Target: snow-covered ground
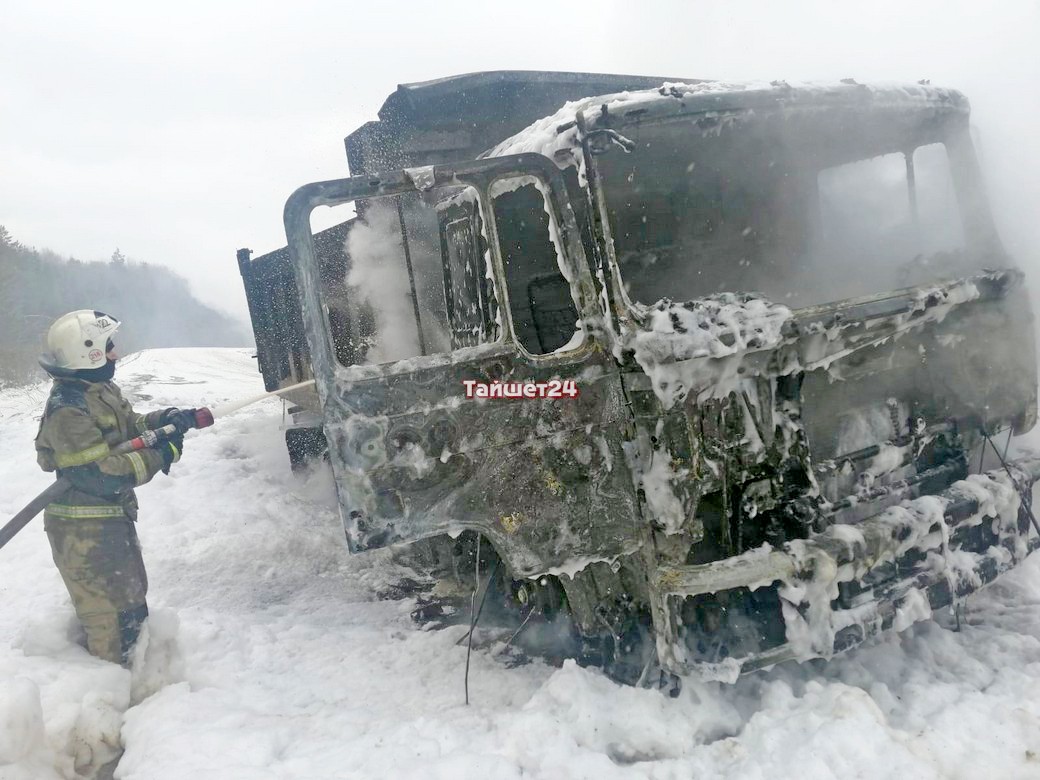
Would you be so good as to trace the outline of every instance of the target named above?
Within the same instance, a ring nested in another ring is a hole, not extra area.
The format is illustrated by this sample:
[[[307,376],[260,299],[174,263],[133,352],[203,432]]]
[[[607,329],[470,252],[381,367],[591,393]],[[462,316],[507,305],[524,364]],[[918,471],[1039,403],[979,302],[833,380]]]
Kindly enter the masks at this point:
[[[400,575],[380,552],[351,558],[345,548],[328,473],[320,470],[305,479],[291,476],[281,437],[281,401],[267,400],[219,421],[214,428],[189,434],[184,460],[140,490],[140,532],[150,578],[151,622],[144,661],[134,674],[92,658],[76,643],[74,615],[37,519],[0,553],[0,778],[73,778],[90,772],[125,748],[114,777],[148,780],[314,778],[774,778],[1040,778],[1040,555],[970,599],[960,632],[945,615],[824,664],[788,665],[726,685],[687,682],[676,700],[655,691],[620,687],[593,670],[533,663],[510,670],[487,651],[475,652],[470,678],[471,707],[463,704],[464,647],[455,646],[462,628],[423,632],[410,621],[411,600],[383,601],[375,595]],[[254,362],[244,350],[159,350],[129,357],[116,376],[137,409],[211,405],[263,391]],[[32,441],[47,387],[0,391],[0,523],[50,481],[35,465]]]

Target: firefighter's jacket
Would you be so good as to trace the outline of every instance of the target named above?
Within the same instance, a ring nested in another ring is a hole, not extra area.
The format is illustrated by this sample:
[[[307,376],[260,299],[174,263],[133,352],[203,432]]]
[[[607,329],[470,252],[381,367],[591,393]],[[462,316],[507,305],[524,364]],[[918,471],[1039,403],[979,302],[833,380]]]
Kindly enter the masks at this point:
[[[164,465],[163,456],[153,448],[117,455],[111,452],[111,448],[159,425],[161,411],[143,415],[135,413],[114,382],[91,382],[75,379],[55,379],[36,440],[38,463],[45,472],[56,471],[72,483],[72,488],[46,509],[48,516],[64,518],[137,518],[137,504],[133,488],[149,481]]]

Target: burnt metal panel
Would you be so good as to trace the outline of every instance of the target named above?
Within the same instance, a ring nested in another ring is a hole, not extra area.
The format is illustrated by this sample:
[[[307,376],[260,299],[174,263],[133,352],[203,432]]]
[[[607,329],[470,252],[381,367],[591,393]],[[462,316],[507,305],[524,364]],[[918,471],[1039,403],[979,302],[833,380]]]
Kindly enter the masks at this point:
[[[412,174],[398,172],[306,185],[289,198],[285,211],[286,232],[303,301],[303,312],[344,523],[352,548],[358,550],[473,528],[490,538],[513,572],[532,574],[584,557],[611,558],[633,550],[639,542],[640,511],[622,447],[625,403],[618,369],[605,346],[594,341],[602,326],[596,295],[561,172],[541,155],[519,155],[432,169],[430,181],[434,186],[473,184],[484,196],[496,178],[533,174],[545,182],[570,280],[571,297],[585,325],[584,347],[543,357],[528,356],[511,339],[510,318],[502,320],[503,342],[378,366],[344,367],[334,356],[318,253],[309,229],[309,213],[317,206],[401,194],[418,189]],[[576,380],[580,395],[576,399],[478,402],[463,399],[464,379],[511,381]],[[496,289],[507,295],[502,260],[493,222],[487,223]],[[602,446],[589,446],[595,436],[603,437]]]
[[[346,137],[345,143],[350,171],[354,175],[390,169],[474,159],[487,149],[541,117],[551,114],[567,101],[595,95],[656,87],[667,81],[695,83],[699,80],[645,76],[532,71],[489,71],[401,85],[385,101],[379,112],[379,121],[367,123]]]

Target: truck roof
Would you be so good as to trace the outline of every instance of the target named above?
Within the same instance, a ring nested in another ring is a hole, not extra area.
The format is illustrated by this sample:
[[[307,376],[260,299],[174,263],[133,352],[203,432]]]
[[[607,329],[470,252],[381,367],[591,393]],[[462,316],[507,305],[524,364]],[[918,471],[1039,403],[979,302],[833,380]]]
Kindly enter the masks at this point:
[[[429,80],[398,85],[396,91],[388,96],[378,114],[381,120],[388,120],[400,115],[409,115],[414,119],[421,114],[431,113],[436,120],[456,121],[459,108],[470,108],[489,98],[543,95],[550,99],[558,92],[573,92],[575,88],[586,90],[599,87],[614,92],[637,88],[653,87],[671,79],[661,77],[595,73],[503,70],[462,74]],[[697,83],[702,80],[694,80],[686,83]]]
[[[588,131],[619,128],[623,126],[672,117],[697,116],[701,131],[715,132],[723,122],[734,117],[780,113],[788,118],[809,115],[812,122],[833,122],[836,131],[850,123],[870,121],[879,149],[899,138],[928,137],[939,126],[953,117],[967,118],[970,104],[960,91],[919,82],[914,84],[861,84],[849,78],[837,83],[789,83],[784,81],[739,83],[718,81],[666,82],[652,87],[589,97],[569,102],[483,153],[481,158],[523,153],[538,153],[555,160],[560,167],[581,166],[576,123],[579,112],[585,117]]]

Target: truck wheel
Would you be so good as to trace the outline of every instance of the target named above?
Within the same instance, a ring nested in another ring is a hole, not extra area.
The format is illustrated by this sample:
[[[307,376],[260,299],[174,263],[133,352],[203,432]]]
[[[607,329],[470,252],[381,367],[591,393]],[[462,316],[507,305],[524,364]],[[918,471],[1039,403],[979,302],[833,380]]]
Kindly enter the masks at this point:
[[[294,428],[285,431],[285,440],[290,459],[290,464],[293,471],[299,473],[318,460],[327,458],[328,448],[327,441],[322,428]]]

